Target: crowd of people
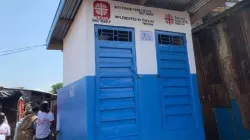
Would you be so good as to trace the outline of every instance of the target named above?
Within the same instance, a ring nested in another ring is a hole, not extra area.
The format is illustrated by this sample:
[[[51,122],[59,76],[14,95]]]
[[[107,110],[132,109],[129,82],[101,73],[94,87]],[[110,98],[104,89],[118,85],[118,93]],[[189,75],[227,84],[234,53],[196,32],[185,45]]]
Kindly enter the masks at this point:
[[[39,107],[32,107],[31,104],[26,104],[25,107],[25,111],[22,119],[18,122],[17,122],[14,135],[14,140],[50,140],[51,130],[51,124],[54,123],[54,116],[50,109],[49,103],[47,101],[43,101],[40,105],[40,109]],[[6,140],[7,137],[11,134],[7,119],[4,113],[0,112],[0,140]]]

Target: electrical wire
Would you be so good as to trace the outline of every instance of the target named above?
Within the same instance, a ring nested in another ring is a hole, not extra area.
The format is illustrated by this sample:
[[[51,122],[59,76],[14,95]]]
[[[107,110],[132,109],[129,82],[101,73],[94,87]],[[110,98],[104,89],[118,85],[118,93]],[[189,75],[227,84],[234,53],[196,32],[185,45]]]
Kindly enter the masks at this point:
[[[45,44],[40,44],[42,45],[38,45],[26,47],[9,50],[3,51],[0,52],[0,56],[4,56],[13,54],[27,51],[37,48],[43,47],[47,45]]]
[[[0,53],[3,53],[8,52],[21,50],[26,49],[34,48],[39,47],[41,47],[47,44],[40,44],[42,45],[37,45],[26,47],[18,48],[10,50],[0,51]]]
[[[10,50],[1,51],[0,53],[3,53],[15,51],[26,49],[34,48],[38,47],[42,47],[46,45],[47,44],[40,44],[42,45],[37,45],[26,47],[18,48]]]

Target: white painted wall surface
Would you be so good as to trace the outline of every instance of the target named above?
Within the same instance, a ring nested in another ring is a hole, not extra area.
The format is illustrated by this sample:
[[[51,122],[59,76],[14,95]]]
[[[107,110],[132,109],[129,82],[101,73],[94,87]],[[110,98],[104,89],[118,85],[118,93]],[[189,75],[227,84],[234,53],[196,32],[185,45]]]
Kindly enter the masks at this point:
[[[93,2],[96,0],[85,0],[85,4],[84,6],[87,11],[88,41],[88,46],[93,46],[91,52],[93,55],[90,59],[94,60],[94,48],[95,48],[94,27],[95,24],[100,24],[114,26],[131,27],[135,29],[136,50],[137,70],[139,74],[157,74],[157,68],[156,49],[155,40],[151,42],[145,41],[140,41],[140,31],[142,30],[155,32],[155,30],[169,31],[173,32],[186,33],[189,60],[191,73],[196,73],[196,69],[194,56],[193,47],[191,28],[189,14],[186,12],[181,12],[169,10],[154,8],[147,7],[129,4],[115,1],[103,0],[110,3],[111,9],[111,23],[106,24],[102,23],[91,22],[94,17],[93,12]],[[151,19],[155,21],[154,26],[144,25],[139,22],[116,19],[115,15],[138,17],[147,19]],[[174,16],[178,16],[183,17],[187,20],[189,24],[183,25],[169,25],[166,23],[164,18],[166,14],[170,14]],[[113,8],[116,5],[125,7],[136,8],[151,10],[154,16],[140,15],[138,12],[121,10]],[[91,63],[94,64],[90,67],[95,67],[95,63]]]
[[[193,48],[191,29],[191,27],[188,13],[169,10],[146,7],[135,5],[114,1],[106,0],[102,0],[109,3],[111,8],[111,22],[107,23],[93,22],[92,19],[95,19],[93,13],[93,2],[96,0],[84,0],[74,22],[71,26],[71,28],[67,36],[64,41],[64,80],[66,85],[81,78],[85,76],[90,76],[95,75],[95,43],[94,24],[116,26],[131,27],[135,29],[136,51],[137,68],[138,74],[157,74],[157,63],[156,52],[155,37],[154,37],[154,41],[140,41],[140,30],[148,31],[152,31],[155,36],[155,30],[169,31],[174,32],[185,33],[187,39],[188,55],[190,66],[191,73],[196,73],[196,69]],[[166,23],[164,18],[166,14],[170,14],[174,16],[178,16],[183,17],[189,22],[185,25],[169,25]],[[135,17],[147,19],[154,20],[154,26],[144,25],[140,22],[128,20],[116,19],[114,15],[118,15],[130,17],[130,16]],[[145,9],[151,10],[154,16],[140,15],[139,12],[122,10],[113,8],[116,5],[125,7]]]
[[[87,40],[86,17],[86,12],[84,8],[84,5],[81,5],[77,14],[64,40],[63,45],[63,80],[64,86],[65,86],[80,79],[85,75],[94,75],[93,71],[88,71],[87,64],[88,66],[88,51]]]

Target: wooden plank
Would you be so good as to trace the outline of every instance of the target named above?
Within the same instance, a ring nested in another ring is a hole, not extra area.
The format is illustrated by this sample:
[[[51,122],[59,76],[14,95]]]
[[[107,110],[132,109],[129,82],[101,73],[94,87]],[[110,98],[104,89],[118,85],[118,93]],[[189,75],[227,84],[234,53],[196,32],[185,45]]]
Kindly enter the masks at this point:
[[[199,94],[201,102],[203,103],[207,100],[205,94],[206,88],[205,90],[205,85],[207,85],[206,83],[205,76],[203,71],[202,58],[200,48],[201,44],[200,46],[199,38],[196,36],[194,36],[193,39],[194,44],[194,48],[195,58],[197,71],[199,87]]]
[[[222,69],[220,66],[220,61],[218,61],[218,55],[215,42],[214,39],[214,35],[211,29],[207,29],[209,30],[204,30],[194,35],[194,48],[197,70],[197,72],[199,80],[200,94],[201,101],[204,103],[211,102],[212,106],[215,107],[230,107],[231,105],[230,99],[229,97],[223,81]]]
[[[250,127],[250,107],[249,109],[250,103],[250,88],[249,84],[250,74],[249,72],[250,66],[249,40],[249,36],[250,32],[249,28],[250,20],[249,14],[245,13],[250,11],[245,9],[244,8],[243,12],[239,12],[226,18],[226,22],[227,28],[226,30],[228,34],[229,38],[230,46],[232,51],[233,63],[234,61],[233,66],[234,65],[237,77],[236,77],[239,90],[237,93],[237,102],[239,103],[239,107],[240,109],[244,127],[249,129]]]
[[[224,26],[226,26],[222,23],[215,26],[217,27],[213,29],[213,31],[216,36],[214,36],[214,39],[216,43],[216,46],[218,54],[218,60],[220,63],[221,69],[223,69],[222,74],[223,80],[228,90],[230,98],[232,99],[236,99],[236,93],[239,93],[239,88],[236,79],[237,76],[235,70],[233,66],[233,60],[230,45],[227,34],[224,31]]]
[[[200,31],[195,33],[193,38],[198,40],[199,44],[199,51],[200,55],[198,59],[197,68],[202,70],[197,70],[198,75],[203,77],[198,79],[205,80],[201,82],[204,89],[203,95],[204,95],[206,99],[204,103],[208,103],[211,102],[212,107],[220,105],[226,105],[228,100],[226,96],[230,94],[231,100],[236,98],[240,109],[244,127],[246,128],[250,128],[250,79],[250,71],[249,73],[250,65],[250,18],[249,11],[250,13],[250,8],[242,8],[246,3],[250,3],[249,1],[243,1],[241,5],[239,5],[237,9],[242,9],[240,10],[230,10],[235,12],[233,14],[223,18],[223,21],[218,24],[214,25],[210,24],[210,28],[206,29]],[[194,47],[196,52],[197,43],[194,40]],[[213,29],[213,34],[209,33]],[[216,64],[217,63],[219,64],[219,69]],[[218,77],[221,75],[223,77]],[[214,47],[216,50],[214,51]],[[218,80],[221,79],[222,81]]]

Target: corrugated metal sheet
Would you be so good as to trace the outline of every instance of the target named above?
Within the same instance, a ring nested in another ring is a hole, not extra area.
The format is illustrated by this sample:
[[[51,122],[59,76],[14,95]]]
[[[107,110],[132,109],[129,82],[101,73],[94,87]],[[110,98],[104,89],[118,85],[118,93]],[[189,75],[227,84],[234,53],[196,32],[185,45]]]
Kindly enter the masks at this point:
[[[199,0],[199,1],[195,3],[195,4],[190,7],[188,8],[190,9],[187,9],[188,12],[192,14],[194,13],[206,4],[211,0]]]
[[[186,9],[190,2],[190,0],[147,0],[145,4],[147,6],[157,7],[160,8],[169,9],[181,11],[187,10]]]
[[[197,10],[206,4],[209,0],[115,0],[118,1],[134,4],[142,4],[146,6],[161,8],[165,9],[169,9],[179,11],[185,11],[185,10],[191,13],[193,13],[190,11],[194,11],[194,13],[196,9]]]
[[[82,0],[65,0],[65,4],[62,12],[60,16],[60,19],[71,21],[73,21],[78,9],[79,9],[79,8],[81,4]],[[52,42],[62,41],[63,39],[66,35],[68,30],[69,30],[71,23],[69,22],[64,22],[64,23],[59,21],[57,24],[55,29],[52,35]]]
[[[147,6],[151,6],[161,8],[174,10],[181,11],[187,11],[192,14],[193,13],[195,12],[202,7],[208,2],[211,0],[147,0],[145,4]]]

